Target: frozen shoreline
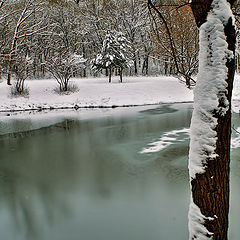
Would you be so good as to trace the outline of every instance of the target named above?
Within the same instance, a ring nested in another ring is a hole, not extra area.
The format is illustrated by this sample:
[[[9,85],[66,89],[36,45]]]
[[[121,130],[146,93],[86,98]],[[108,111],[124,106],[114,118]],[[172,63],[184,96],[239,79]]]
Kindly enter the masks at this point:
[[[29,90],[29,97],[24,97],[20,96],[14,97],[10,95],[11,87],[6,85],[4,81],[0,83],[0,112],[34,111],[62,109],[103,108],[132,107],[154,105],[168,103],[168,104],[193,102],[193,91],[188,89],[184,84],[179,82],[176,78],[172,77],[161,76],[159,77],[125,77],[123,83],[118,83],[118,77],[113,77],[113,83],[108,83],[106,78],[71,79],[71,83],[78,88],[78,91],[67,94],[58,94],[55,90],[58,86],[55,80],[27,80],[26,85]],[[240,98],[240,76],[236,75],[233,97],[233,109],[235,112],[239,112]]]

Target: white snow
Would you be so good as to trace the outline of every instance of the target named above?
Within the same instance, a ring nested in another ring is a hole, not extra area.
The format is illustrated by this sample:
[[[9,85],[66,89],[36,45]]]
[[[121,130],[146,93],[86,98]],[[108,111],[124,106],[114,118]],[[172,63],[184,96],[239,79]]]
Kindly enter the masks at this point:
[[[216,145],[216,133],[215,128],[217,124],[217,118],[213,117],[213,112],[216,112],[217,114],[224,115],[229,108],[229,104],[226,97],[227,89],[227,84],[225,80],[227,77],[227,70],[226,66],[227,56],[232,56],[231,52],[227,48],[227,44],[224,32],[224,25],[229,18],[232,17],[230,6],[225,0],[214,0],[212,4],[213,10],[208,14],[207,22],[202,25],[200,29],[200,42],[199,65],[199,73],[197,79],[197,84],[194,93],[194,109],[191,123],[190,134],[191,138],[190,142],[189,165],[189,171],[191,179],[195,178],[196,173],[203,173],[205,167],[207,158],[210,159],[216,157],[215,149]],[[223,106],[219,107],[219,102],[221,102]]]
[[[146,147],[142,149],[139,153],[141,154],[154,153],[159,152],[165,149],[169,146],[175,144],[177,144],[184,141],[189,140],[190,130],[189,128],[181,128],[183,129],[178,129],[163,133],[161,137],[159,139],[155,140],[154,140],[148,144],[146,144],[150,147]],[[237,133],[236,132],[235,136],[232,136],[231,143],[231,148],[233,149],[240,148],[240,133],[240,127],[236,129]]]
[[[165,132],[159,140],[152,142],[148,144],[151,147],[143,148],[140,152],[141,154],[146,153],[150,153],[157,152],[161,151],[166,148],[170,145],[174,144],[178,142],[182,142],[189,138],[189,135],[190,129],[186,128],[182,128],[184,129],[179,129],[168,132]]]
[[[239,135],[240,131],[240,127],[236,129],[237,133],[238,134],[234,137],[232,137],[231,142],[231,148],[235,149],[236,148],[240,148],[240,133]],[[234,130],[233,131],[234,133]]]
[[[203,215],[202,214],[199,208],[196,204],[193,203],[192,196],[191,199],[189,207],[189,213],[188,217],[189,221],[189,229],[192,231],[189,231],[189,239],[194,240],[192,239],[203,240],[207,240],[212,239],[211,235],[213,235],[212,233],[208,231],[204,225],[204,221],[208,219],[209,220],[213,220],[212,218],[208,218]],[[208,237],[209,236],[211,237]]]
[[[215,153],[217,136],[216,129],[217,123],[217,119],[213,114],[225,115],[229,108],[229,103],[226,96],[227,92],[227,84],[225,80],[227,79],[227,69],[226,64],[227,58],[233,57],[233,53],[227,49],[228,46],[224,32],[224,27],[230,18],[234,19],[229,4],[226,0],[213,0],[212,5],[211,4],[212,10],[208,13],[207,20],[200,28],[200,35],[199,70],[196,87],[194,93],[194,109],[191,122],[190,133],[189,171],[190,181],[191,181],[195,178],[197,173],[202,173],[205,171],[206,159],[210,160],[216,158],[217,154]],[[212,239],[211,234],[203,224],[207,217],[202,214],[198,206],[195,205],[191,196],[191,200],[189,212],[189,239],[194,239],[203,240]],[[219,102],[222,105],[219,107]]]
[[[235,77],[233,89],[233,93],[232,100],[233,98],[232,105],[232,110],[237,113],[240,113],[240,75],[236,75]]]
[[[70,81],[76,85],[79,91],[67,94],[58,94],[53,90],[59,87],[55,80],[27,80],[26,83],[30,92],[29,97],[10,97],[10,90],[11,87],[7,86],[5,81],[0,84],[0,111],[35,109],[71,108],[75,107],[102,107],[125,106],[134,106],[163,103],[186,102],[191,102],[193,99],[193,95],[192,90],[187,89],[184,84],[181,83],[173,77],[123,77],[123,83],[119,83],[119,77],[113,77],[113,83],[109,83],[107,78],[74,79]]]
[[[58,84],[54,79],[44,80],[26,80],[26,85],[29,89],[30,92],[28,97],[13,97],[10,95],[11,87],[7,85],[5,81],[0,82],[0,111],[26,110],[35,109],[73,108],[74,106],[83,107],[103,107],[126,106],[137,106],[164,103],[168,103],[193,102],[193,92],[175,78],[171,77],[160,76],[160,77],[123,77],[123,83],[119,83],[119,77],[113,77],[113,83],[108,84],[108,78],[94,78],[74,79],[70,80],[70,84],[76,85],[79,91],[67,94],[58,94],[53,90],[58,88]],[[239,113],[240,105],[240,75],[236,76],[233,94],[233,110]]]

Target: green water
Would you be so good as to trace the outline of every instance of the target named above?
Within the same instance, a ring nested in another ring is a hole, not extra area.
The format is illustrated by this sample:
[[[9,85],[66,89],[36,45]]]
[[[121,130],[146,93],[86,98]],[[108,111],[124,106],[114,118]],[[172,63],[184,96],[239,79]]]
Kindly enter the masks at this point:
[[[37,115],[19,118],[12,116],[5,117],[0,126],[0,239],[9,240],[135,240],[181,240],[188,239],[188,216],[189,193],[187,164],[188,142],[185,135],[179,135],[177,140],[159,152],[147,153],[140,153],[148,144],[159,140],[165,133],[189,127],[192,109],[191,104],[165,105],[157,107],[143,107],[126,110],[110,110],[106,112],[97,111],[94,117],[84,117],[85,111],[71,115],[69,111],[64,113],[64,119],[46,114],[37,119]],[[231,201],[231,225],[230,232],[231,240],[238,239],[239,232],[237,219],[240,213],[239,207],[240,191],[238,186],[240,178],[240,172],[239,149],[233,149],[233,167],[231,183],[232,190]],[[235,128],[240,125],[239,115],[234,115]]]

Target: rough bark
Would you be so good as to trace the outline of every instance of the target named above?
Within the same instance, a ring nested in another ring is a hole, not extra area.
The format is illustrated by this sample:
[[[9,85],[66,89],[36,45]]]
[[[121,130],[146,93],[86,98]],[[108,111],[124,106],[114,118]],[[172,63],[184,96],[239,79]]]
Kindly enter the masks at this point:
[[[197,26],[199,27],[206,21],[207,15],[210,10],[211,6],[213,0],[192,0],[191,6],[192,10]],[[236,0],[228,0],[228,1],[231,5],[232,6]]]
[[[197,26],[199,27],[206,21],[207,15],[210,10],[211,4],[212,4],[212,0],[192,0],[192,2],[191,6],[192,10]]]
[[[217,134],[216,151],[218,157],[207,161],[206,171],[202,174],[197,174],[195,179],[191,180],[192,194],[193,202],[199,207],[202,214],[207,217],[212,217],[214,220],[205,220],[204,226],[206,227],[208,231],[215,234],[209,239],[223,240],[227,240],[228,224],[229,202],[229,183],[230,149],[231,127],[231,103],[234,73],[234,59],[228,59],[226,65],[228,69],[228,76],[226,80],[228,84],[228,93],[227,97],[229,102],[229,109],[224,116],[217,116],[218,122],[216,129]],[[212,0],[192,0],[192,10],[198,26],[199,28],[206,20],[206,18],[211,6]],[[227,40],[229,50],[235,52],[235,48],[236,38],[235,29],[232,23],[231,17],[224,29]],[[234,1],[228,1],[233,5]],[[220,102],[218,106],[222,106]]]

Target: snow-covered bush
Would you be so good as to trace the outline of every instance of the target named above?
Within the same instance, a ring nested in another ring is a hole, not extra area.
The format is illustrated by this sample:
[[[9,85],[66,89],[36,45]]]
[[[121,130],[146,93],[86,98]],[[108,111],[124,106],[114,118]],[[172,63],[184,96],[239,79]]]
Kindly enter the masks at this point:
[[[44,64],[51,75],[55,78],[59,85],[59,88],[60,92],[64,92],[69,90],[69,81],[72,76],[73,76],[74,72],[81,68],[83,68],[86,61],[81,55],[73,54],[72,55],[68,54],[59,54],[47,60],[45,64]]]
[[[122,82],[122,70],[125,68],[130,66],[132,62],[133,53],[132,52],[132,48],[129,41],[127,39],[123,34],[124,33],[108,32],[103,42],[101,53],[97,55],[95,59],[92,61],[93,69],[99,71],[103,69],[107,69],[109,73],[109,82],[111,82],[111,76],[113,68],[119,68],[120,82]]]
[[[18,56],[14,62],[13,66],[12,67],[12,71],[15,75],[16,81],[12,90],[11,91],[12,95],[23,94],[25,93],[25,95],[28,94],[28,90],[25,89],[24,85],[25,81],[30,74],[32,69],[32,64],[33,62],[31,58],[27,56],[25,57],[20,57]]]

